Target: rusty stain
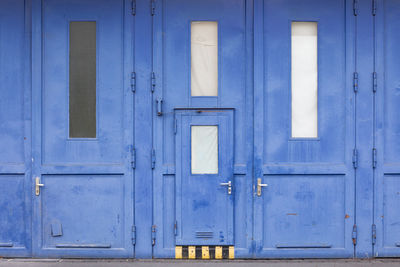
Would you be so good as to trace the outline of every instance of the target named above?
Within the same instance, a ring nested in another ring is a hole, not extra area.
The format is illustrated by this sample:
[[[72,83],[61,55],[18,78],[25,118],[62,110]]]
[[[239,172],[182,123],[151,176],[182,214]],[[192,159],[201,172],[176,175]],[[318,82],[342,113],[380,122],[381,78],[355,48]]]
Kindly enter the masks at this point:
[[[347,213],[345,216],[345,219],[348,219],[350,217]]]
[[[288,216],[291,215],[297,216],[299,214],[295,213],[287,213]]]
[[[382,215],[381,218],[384,218],[384,215]]]

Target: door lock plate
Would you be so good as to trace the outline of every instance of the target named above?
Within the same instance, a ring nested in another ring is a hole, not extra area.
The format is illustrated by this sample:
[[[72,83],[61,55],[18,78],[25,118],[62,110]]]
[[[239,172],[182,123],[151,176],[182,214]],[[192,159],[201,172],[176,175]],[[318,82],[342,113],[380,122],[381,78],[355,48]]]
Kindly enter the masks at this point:
[[[257,180],[257,196],[261,196],[262,194],[262,187],[266,187],[269,185],[267,184],[262,184],[262,180],[263,179],[259,178]]]
[[[39,196],[40,194],[40,187],[42,187],[45,185],[40,183],[40,179],[41,178],[37,177],[35,179],[35,192],[36,196]]]

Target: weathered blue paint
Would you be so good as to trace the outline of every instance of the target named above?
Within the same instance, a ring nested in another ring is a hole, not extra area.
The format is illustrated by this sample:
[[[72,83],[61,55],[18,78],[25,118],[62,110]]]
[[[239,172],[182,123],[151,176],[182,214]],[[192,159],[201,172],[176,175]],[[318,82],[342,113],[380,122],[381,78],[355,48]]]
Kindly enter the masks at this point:
[[[174,257],[175,245],[234,245],[237,258],[400,257],[399,212],[398,123],[397,114],[399,18],[400,4],[395,0],[308,0],[304,1],[240,0],[113,0],[1,0],[0,8],[0,256],[39,257],[88,257],[165,258]],[[98,137],[94,139],[68,139],[68,25],[70,20],[97,20],[97,77]],[[319,42],[319,102],[318,139],[290,139],[290,21],[317,21]],[[190,97],[190,24],[191,20],[213,20],[219,23],[219,97]],[[219,124],[221,132],[220,145],[221,175],[197,181],[194,189],[190,187],[190,129],[191,124]],[[206,227],[219,234],[211,238],[199,240],[192,236],[211,220],[215,221]],[[206,214],[197,212],[187,201],[199,201],[212,211]],[[39,196],[34,195],[34,181],[38,176],[44,185]],[[257,178],[270,185],[257,197]],[[232,196],[218,183],[232,180]]]

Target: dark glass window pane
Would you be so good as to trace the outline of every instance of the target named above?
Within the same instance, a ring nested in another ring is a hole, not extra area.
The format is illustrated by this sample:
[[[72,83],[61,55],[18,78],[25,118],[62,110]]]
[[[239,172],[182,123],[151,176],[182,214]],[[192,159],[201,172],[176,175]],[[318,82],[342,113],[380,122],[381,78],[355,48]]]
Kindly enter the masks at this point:
[[[69,136],[72,138],[96,138],[96,22],[92,21],[75,21],[70,23],[70,47],[69,70]]]

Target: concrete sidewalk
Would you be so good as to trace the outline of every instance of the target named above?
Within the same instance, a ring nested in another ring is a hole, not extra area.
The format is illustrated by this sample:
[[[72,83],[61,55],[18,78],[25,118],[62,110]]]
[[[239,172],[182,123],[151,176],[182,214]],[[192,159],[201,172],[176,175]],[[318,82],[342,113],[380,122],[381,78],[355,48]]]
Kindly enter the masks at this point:
[[[174,266],[181,267],[222,267],[226,266],[239,267],[285,267],[289,266],[304,267],[343,267],[347,266],[354,267],[370,267],[374,266],[391,267],[393,266],[400,267],[400,259],[385,259],[363,260],[351,260],[347,259],[329,260],[246,260],[220,261],[172,260],[85,260],[77,260],[67,259],[63,260],[43,259],[38,260],[32,259],[0,259],[0,267],[8,266],[13,267],[97,267],[112,267],[116,266],[120,267],[170,267]]]

